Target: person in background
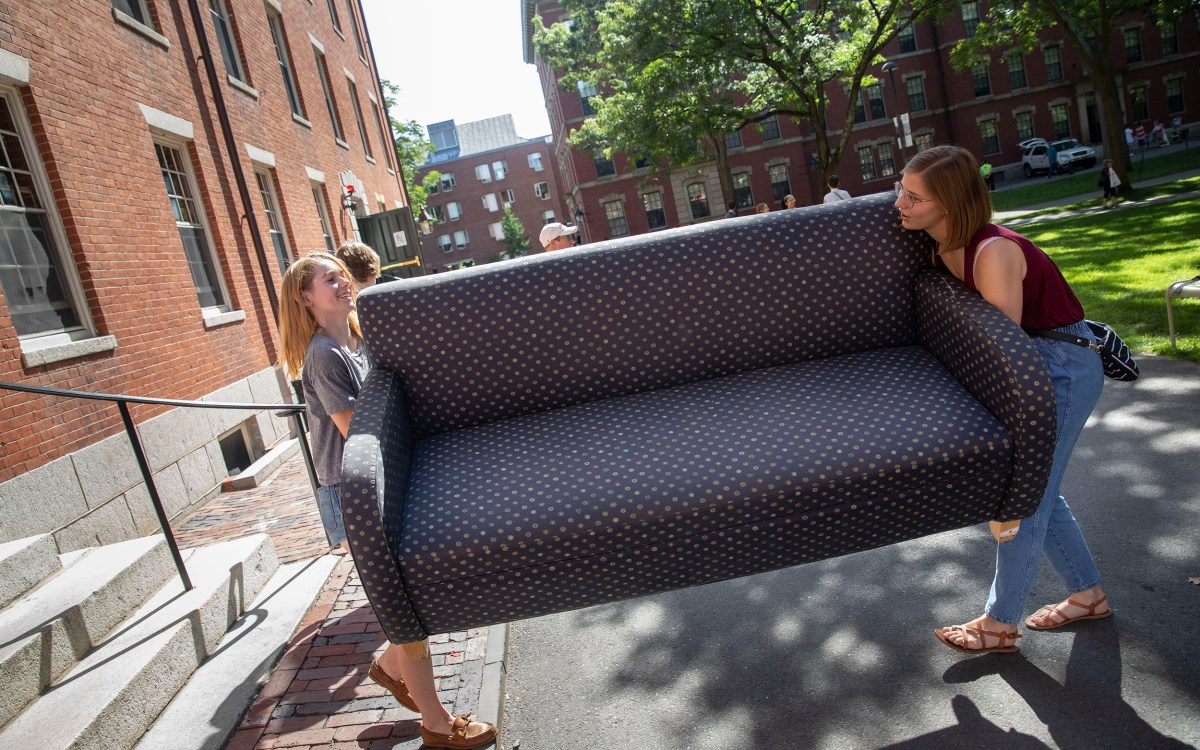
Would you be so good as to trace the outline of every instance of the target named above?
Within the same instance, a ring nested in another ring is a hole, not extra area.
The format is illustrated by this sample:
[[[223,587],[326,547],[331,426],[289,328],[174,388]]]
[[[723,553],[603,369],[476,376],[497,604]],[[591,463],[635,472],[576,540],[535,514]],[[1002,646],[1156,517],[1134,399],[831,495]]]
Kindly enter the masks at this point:
[[[988,187],[989,191],[995,191],[995,182],[993,174],[993,168],[991,164],[985,161],[980,167],[980,171]]]
[[[795,208],[796,206],[796,200],[793,194],[786,194],[781,201],[781,206],[783,210]]]
[[[369,246],[363,243],[355,241],[347,241],[337,248],[334,254],[344,263],[350,272],[358,291],[362,290],[375,284],[380,274],[380,259],[377,253]]]
[[[280,333],[281,353],[278,365],[290,379],[302,378],[318,478],[321,518],[333,543],[347,543],[341,516],[340,492],[343,451],[360,388],[372,365],[356,315],[356,297],[350,271],[337,256],[321,252],[301,257],[285,271],[280,297]],[[413,643],[391,644],[370,664],[369,677],[390,691],[403,706],[421,714],[420,735],[426,747],[463,749],[482,747],[495,741],[496,726],[471,720],[468,715],[452,717],[439,700],[427,640]]]
[[[570,226],[555,222],[544,225],[539,234],[539,240],[546,251],[565,249],[573,246],[574,242],[573,236],[578,232],[578,226]]]
[[[1058,158],[1058,150],[1051,142],[1047,147],[1046,155],[1048,162],[1048,170],[1047,179],[1052,178],[1056,173],[1061,175],[1062,173]]]
[[[736,201],[730,201],[727,207],[727,211],[724,218],[737,218],[737,206]]]
[[[1073,513],[1059,492],[1065,470],[1077,440],[1101,394],[1104,377],[1099,355],[1091,348],[1045,337],[1033,337],[1031,342],[1043,359],[1054,390],[1057,412],[1057,432],[1046,490],[1034,514],[1017,522],[993,522],[992,532],[998,542],[995,576],[983,615],[965,624],[936,629],[934,633],[943,644],[966,654],[1017,652],[1018,627],[1042,555],[1046,556],[1070,593],[1065,600],[1042,607],[1024,621],[1031,630],[1050,630],[1080,621],[1106,618],[1112,615],[1098,571]],[[994,207],[971,152],[955,146],[936,146],[920,153],[908,162],[896,187],[896,205],[904,229],[926,233],[935,243],[934,266],[958,279],[1018,325],[1037,330],[1055,330],[1093,342],[1081,304],[1052,260],[1029,239],[990,222]]]
[[[1105,159],[1099,174],[1098,185],[1103,191],[1102,209],[1108,209],[1117,207],[1117,189],[1122,183],[1114,168],[1112,159]],[[1111,198],[1111,206],[1109,202]]]
[[[839,187],[840,181],[838,175],[831,175],[828,179],[829,192],[823,197],[823,203],[828,204],[848,200],[852,197],[847,191]]]
[[[1127,125],[1124,132],[1127,146],[1131,151],[1135,143],[1134,138],[1134,133],[1133,128],[1129,125]]]
[[[1150,133],[1150,141],[1156,148],[1168,146],[1166,135],[1165,128],[1161,120],[1156,119]]]
[[[769,212],[769,207],[767,203],[763,202],[757,204],[755,214],[764,214]]]
[[[1175,114],[1172,118],[1172,131],[1169,137],[1178,143],[1181,139],[1182,119],[1181,114]]]
[[[1145,127],[1143,123],[1139,121],[1134,127],[1133,134],[1139,149],[1144,149],[1147,145],[1147,135]]]

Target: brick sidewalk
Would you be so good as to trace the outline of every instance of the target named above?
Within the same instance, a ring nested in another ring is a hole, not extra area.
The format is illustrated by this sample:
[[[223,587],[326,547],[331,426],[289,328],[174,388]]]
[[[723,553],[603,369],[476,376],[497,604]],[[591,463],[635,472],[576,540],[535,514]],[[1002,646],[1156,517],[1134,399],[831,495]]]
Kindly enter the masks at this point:
[[[228,744],[225,750],[252,750],[330,748],[337,750],[414,750],[422,745],[418,735],[419,716],[400,706],[391,695],[366,677],[370,662],[385,646],[385,639],[364,594],[351,558],[339,562]],[[256,533],[268,533],[281,562],[303,561],[326,553],[328,549],[302,458],[298,453],[257,489],[220,494],[175,531],[181,548],[201,546]],[[430,637],[439,696],[452,714],[478,711],[489,629],[479,629]]]

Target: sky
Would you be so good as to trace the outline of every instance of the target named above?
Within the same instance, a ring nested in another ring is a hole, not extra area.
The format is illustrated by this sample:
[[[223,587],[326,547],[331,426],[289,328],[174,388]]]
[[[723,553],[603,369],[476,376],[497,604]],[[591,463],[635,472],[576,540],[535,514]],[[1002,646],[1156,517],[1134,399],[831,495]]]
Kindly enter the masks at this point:
[[[529,138],[551,134],[536,68],[522,59],[521,0],[361,0],[381,77],[401,87],[392,115],[401,120],[415,120],[423,126],[452,118],[459,124],[512,113],[518,135]]]

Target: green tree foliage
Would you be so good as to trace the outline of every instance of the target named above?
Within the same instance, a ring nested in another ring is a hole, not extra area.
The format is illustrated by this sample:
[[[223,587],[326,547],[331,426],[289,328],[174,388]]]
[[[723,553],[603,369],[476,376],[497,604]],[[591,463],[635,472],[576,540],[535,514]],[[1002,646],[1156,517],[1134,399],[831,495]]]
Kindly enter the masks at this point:
[[[520,257],[526,255],[530,241],[522,222],[512,211],[511,207],[506,206],[501,226],[504,237],[503,241],[506,248],[506,255],[510,258]]]
[[[404,179],[409,195],[409,204],[415,218],[419,219],[427,204],[431,188],[437,184],[441,177],[439,171],[431,170],[421,181],[416,178],[420,168],[434,151],[434,145],[428,140],[424,128],[414,120],[400,121],[393,116],[391,112],[400,88],[386,79],[381,81],[385,94],[384,104],[395,139],[397,159],[401,167]]]
[[[539,29],[534,41],[539,52],[572,89],[578,80],[594,83],[600,93],[591,102],[597,113],[572,135],[572,143],[649,158],[652,167],[683,166],[708,159],[717,160],[726,196],[733,195],[724,152],[726,134],[776,114],[808,121],[816,137],[815,151],[822,181],[835,171],[841,156],[848,149],[856,110],[833,104],[828,94],[839,84],[855,102],[863,86],[876,82],[872,72],[883,62],[879,52],[907,24],[939,10],[941,0],[823,0],[803,3],[791,0],[563,0],[570,22]]]

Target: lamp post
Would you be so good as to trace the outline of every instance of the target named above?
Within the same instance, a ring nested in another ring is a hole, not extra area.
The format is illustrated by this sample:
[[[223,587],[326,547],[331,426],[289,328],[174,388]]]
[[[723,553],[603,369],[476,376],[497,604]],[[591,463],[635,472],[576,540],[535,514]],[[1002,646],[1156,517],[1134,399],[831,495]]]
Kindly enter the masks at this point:
[[[895,72],[900,68],[897,64],[891,61],[886,61],[882,67],[882,71],[889,74],[889,85],[892,94],[894,114],[893,120],[895,125],[902,163],[907,162],[904,140],[905,135],[899,109],[897,90],[895,84]]]

